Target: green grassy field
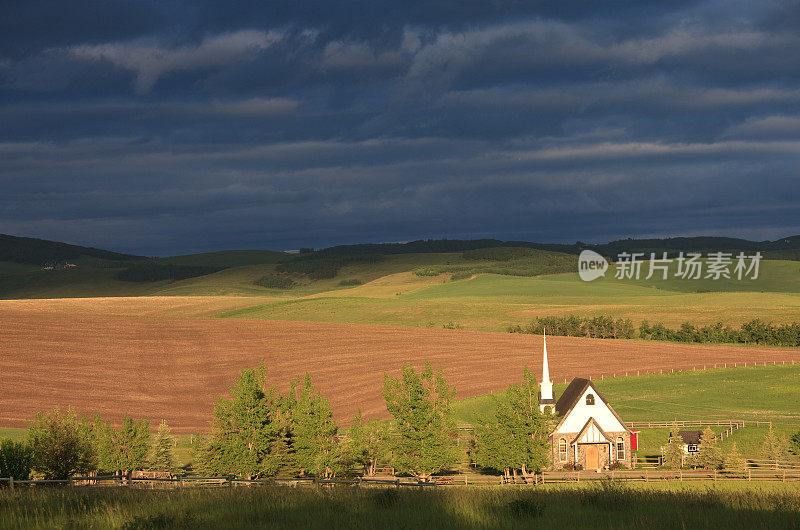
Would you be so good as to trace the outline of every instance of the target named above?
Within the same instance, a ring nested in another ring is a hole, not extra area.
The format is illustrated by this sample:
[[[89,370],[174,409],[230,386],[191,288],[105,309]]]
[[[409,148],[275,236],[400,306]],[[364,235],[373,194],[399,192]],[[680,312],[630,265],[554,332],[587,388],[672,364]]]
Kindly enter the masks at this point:
[[[630,421],[667,421],[675,419],[720,420],[734,419],[749,420],[768,420],[800,427],[800,409],[797,404],[800,393],[800,365],[764,366],[714,369],[610,378],[593,381],[623,419]],[[457,400],[454,411],[458,422],[471,423],[480,415],[485,415],[494,410],[495,394]],[[557,382],[554,386],[555,395],[559,395],[567,385]]]
[[[369,323],[414,326],[438,326],[451,321],[470,329],[490,331],[503,331],[510,325],[525,324],[537,316],[574,314],[589,317],[601,315],[631,319],[637,327],[643,319],[676,327],[687,320],[697,324],[707,324],[719,321],[734,327],[754,318],[780,323],[800,320],[800,294],[793,292],[756,291],[752,292],[731,291],[691,293],[673,291],[615,280],[588,284],[581,281],[576,274],[562,274],[528,278],[482,274],[471,279],[452,282],[444,278],[431,278],[427,284],[413,285],[402,275],[384,278],[383,290],[379,292],[369,283],[358,287],[296,298],[288,294],[285,302],[262,304],[218,315],[227,318],[250,318]],[[778,268],[787,277],[792,271],[788,268]]]
[[[254,528],[481,528],[488,529],[516,527],[567,528],[796,528],[800,512],[800,486],[796,484],[674,484],[666,485],[643,484],[634,486],[575,485],[543,486],[535,488],[456,488],[421,491],[416,490],[290,487],[274,487],[166,490],[126,489],[91,490],[38,488],[31,490],[0,491],[0,528]]]

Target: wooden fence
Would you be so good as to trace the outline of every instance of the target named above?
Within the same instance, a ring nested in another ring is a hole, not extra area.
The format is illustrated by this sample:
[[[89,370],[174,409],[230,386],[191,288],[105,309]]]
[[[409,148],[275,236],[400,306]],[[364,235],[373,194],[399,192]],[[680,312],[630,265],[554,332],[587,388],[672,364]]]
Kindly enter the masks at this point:
[[[708,363],[701,365],[695,365],[691,369],[685,368],[678,368],[651,370],[621,370],[617,372],[594,374],[583,374],[578,376],[590,379],[601,380],[607,377],[613,378],[654,374],[676,373],[720,368],[724,368],[764,366],[789,365],[793,365],[799,362],[795,359],[776,361],[778,360],[757,362],[751,361],[738,362]],[[564,378],[564,384],[568,383],[568,379]]]
[[[745,467],[755,469],[777,469],[800,470],[800,465],[797,461],[789,460],[750,459],[746,459]],[[632,463],[632,467],[636,469],[656,469],[662,467],[663,463],[663,456],[641,456],[633,455]]]
[[[209,487],[221,487],[271,485],[279,485],[295,487],[316,485],[323,486],[345,485],[367,487],[377,486],[410,487],[421,488],[437,486],[436,481],[428,482],[419,481],[412,478],[372,477],[363,477],[352,479],[322,479],[298,477],[294,478],[276,478],[272,477],[258,480],[241,479],[227,476],[203,477],[192,476],[164,478],[138,478],[121,475],[111,475],[109,476],[78,476],[67,479],[59,479],[15,480],[11,478],[0,478],[0,484],[6,483],[11,489],[27,485],[57,485],[73,487],[129,487],[137,485],[143,485],[151,487],[163,486],[176,487],[204,486]]]
[[[675,421],[625,421],[626,425],[630,428],[671,428],[675,423],[680,428],[702,428],[706,426],[722,426],[732,428],[742,428],[747,426],[756,427],[772,427],[772,421],[757,421],[735,420],[679,420]]]
[[[749,468],[742,471],[702,470],[652,470],[648,469],[634,470],[620,470],[603,472],[579,471],[560,472],[556,471],[546,471],[541,474],[541,483],[582,482],[604,480],[627,482],[690,481],[765,481],[796,482],[800,481],[800,469],[783,469]]]
[[[664,470],[644,469],[595,472],[591,471],[546,471],[528,478],[481,475],[455,475],[436,477],[430,482],[417,481],[412,478],[366,477],[351,479],[275,478],[251,480],[228,477],[131,478],[123,476],[96,476],[78,477],[62,480],[15,480],[8,478],[0,478],[0,484],[5,483],[12,489],[22,486],[49,485],[60,485],[72,487],[145,487],[152,488],[219,487],[281,485],[290,487],[311,486],[327,486],[415,488],[419,489],[454,486],[501,486],[591,482],[606,481],[620,482],[711,481],[749,481],[800,482],[800,468],[765,468],[749,467],[741,471],[705,470]]]

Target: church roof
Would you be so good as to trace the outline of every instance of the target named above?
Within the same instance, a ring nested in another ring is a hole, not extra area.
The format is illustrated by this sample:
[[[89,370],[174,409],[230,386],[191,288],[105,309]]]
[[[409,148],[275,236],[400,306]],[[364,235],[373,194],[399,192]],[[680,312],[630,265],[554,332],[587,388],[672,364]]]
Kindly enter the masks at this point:
[[[582,378],[574,378],[559,398],[555,406],[556,412],[561,418],[556,428],[557,431],[577,404],[587,388],[591,387],[596,397],[601,400],[613,415],[626,430],[630,430],[613,408],[597,389],[594,385],[591,380]]]
[[[559,398],[556,404],[556,412],[561,416],[566,416],[569,411],[573,408],[591,382],[587,379],[579,378],[574,378]]]

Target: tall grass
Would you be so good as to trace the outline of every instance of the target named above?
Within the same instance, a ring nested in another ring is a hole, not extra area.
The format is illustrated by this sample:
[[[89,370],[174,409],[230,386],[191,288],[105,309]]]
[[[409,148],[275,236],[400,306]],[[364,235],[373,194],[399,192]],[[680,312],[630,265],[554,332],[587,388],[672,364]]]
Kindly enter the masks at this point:
[[[415,490],[334,488],[241,487],[217,489],[153,490],[129,489],[28,489],[0,492],[0,528],[247,528],[254,527],[277,528],[506,528],[514,526],[551,528],[569,525],[575,528],[666,528],[699,527],[796,528],[800,513],[800,486],[791,484],[718,486],[704,485],[678,486],[630,486],[602,485],[519,488],[459,488],[419,491]]]

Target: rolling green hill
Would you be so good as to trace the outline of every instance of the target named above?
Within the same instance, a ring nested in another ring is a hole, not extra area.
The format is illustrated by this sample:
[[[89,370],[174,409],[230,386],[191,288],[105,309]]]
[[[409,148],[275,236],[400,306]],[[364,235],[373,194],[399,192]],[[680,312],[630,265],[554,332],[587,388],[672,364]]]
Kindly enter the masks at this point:
[[[231,250],[227,251],[223,251],[175,256],[163,258],[155,258],[156,262],[176,265],[199,266],[204,266],[226,268],[265,264],[277,263],[283,261],[288,261],[292,259],[292,255],[283,252],[267,250]]]
[[[699,325],[721,322],[734,327],[755,318],[780,323],[800,321],[800,262],[785,260],[763,260],[758,280],[685,280],[674,277],[675,263],[666,281],[656,276],[646,281],[646,263],[640,280],[617,280],[612,266],[605,277],[587,284],[577,277],[576,255],[521,246],[482,247],[494,240],[475,241],[430,241],[399,244],[340,247],[298,255],[266,250],[241,250],[145,259],[127,256],[117,259],[103,251],[71,258],[77,268],[46,270],[35,264],[0,261],[0,298],[36,298],[113,296],[213,296],[228,295],[254,297],[251,306],[218,315],[227,318],[281,319],[436,327],[452,326],[475,330],[504,331],[510,326],[523,325],[540,316],[606,316],[630,319],[636,327],[643,320],[675,327],[686,321]],[[434,249],[466,247],[458,252],[429,252]],[[709,244],[709,238],[692,238],[691,245]],[[667,246],[676,246],[679,240],[660,240]],[[796,245],[799,238],[787,238],[785,245]],[[381,248],[386,254],[369,253]]]
[[[553,274],[534,277],[523,277],[494,274],[477,274],[470,279],[452,281],[450,273],[430,277],[407,274],[389,274],[392,263],[401,268],[398,255],[366,270],[379,268],[386,276],[360,286],[344,289],[336,287],[338,278],[360,277],[367,281],[369,277],[345,267],[336,278],[310,284],[284,294],[285,301],[263,303],[219,315],[228,318],[259,318],[441,327],[452,322],[467,329],[501,331],[511,325],[526,324],[535,317],[553,315],[606,316],[631,319],[636,327],[643,319],[676,327],[688,320],[696,324],[724,323],[736,327],[755,318],[781,323],[800,321],[800,293],[798,287],[800,268],[796,262],[763,261],[761,279],[740,286],[732,281],[701,281],[683,286],[680,279],[657,282],[617,280],[612,277],[588,283],[581,281],[576,273]],[[439,269],[465,263],[452,254],[437,255],[442,261],[425,266]],[[404,256],[407,268],[418,256],[433,257],[426,254]]]
[[[624,239],[601,244],[584,243],[579,241],[573,244],[555,244],[520,241],[503,241],[495,239],[465,240],[421,240],[402,243],[390,243],[342,245],[319,250],[314,253],[321,256],[334,256],[368,254],[377,254],[388,255],[410,253],[454,253],[489,248],[510,247],[536,249],[571,254],[577,254],[587,248],[608,257],[614,257],[623,252],[637,252],[675,255],[680,251],[709,252],[716,251],[753,253],[760,250],[768,259],[796,259],[795,251],[800,250],[800,235],[782,238],[774,241],[753,241],[736,238],[705,236],[650,239]]]
[[[0,261],[31,264],[40,266],[47,262],[58,262],[75,259],[84,256],[110,260],[125,261],[143,259],[143,257],[104,250],[33,238],[19,237],[0,233]]]

